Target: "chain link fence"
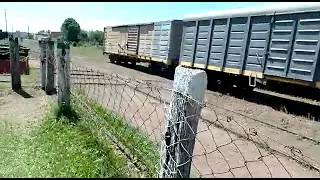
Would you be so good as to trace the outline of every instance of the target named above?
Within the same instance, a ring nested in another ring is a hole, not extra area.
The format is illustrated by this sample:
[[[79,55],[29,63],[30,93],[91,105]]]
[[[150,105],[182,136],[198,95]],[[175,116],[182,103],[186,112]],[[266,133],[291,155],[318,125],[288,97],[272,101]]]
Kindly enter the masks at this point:
[[[146,177],[262,177],[319,177],[319,166],[318,157],[314,156],[307,150],[300,150],[301,145],[283,141],[283,130],[271,128],[268,129],[250,125],[249,121],[255,121],[255,119],[214,104],[207,102],[198,101],[190,95],[189,91],[178,91],[174,88],[167,88],[148,82],[136,79],[132,79],[116,74],[99,71],[71,63],[70,75],[71,93],[71,107],[76,108],[85,107],[88,122],[96,132],[96,136],[112,139],[115,143],[141,171],[145,173]],[[57,58],[53,59],[55,74],[58,74],[56,66]],[[180,84],[180,79],[175,78],[174,84]],[[275,138],[274,133],[281,132],[279,138]],[[192,74],[195,70],[187,70]],[[59,88],[56,82],[55,88]]]

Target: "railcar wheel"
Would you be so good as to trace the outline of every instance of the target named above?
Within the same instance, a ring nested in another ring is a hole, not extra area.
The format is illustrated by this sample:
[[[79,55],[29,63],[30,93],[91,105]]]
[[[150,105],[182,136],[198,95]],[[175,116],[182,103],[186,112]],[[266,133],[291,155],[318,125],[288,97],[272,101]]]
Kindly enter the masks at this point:
[[[120,57],[118,57],[116,61],[116,64],[120,64],[122,62],[122,58]]]
[[[109,55],[109,59],[111,63],[114,63],[115,61],[115,57],[113,55]]]

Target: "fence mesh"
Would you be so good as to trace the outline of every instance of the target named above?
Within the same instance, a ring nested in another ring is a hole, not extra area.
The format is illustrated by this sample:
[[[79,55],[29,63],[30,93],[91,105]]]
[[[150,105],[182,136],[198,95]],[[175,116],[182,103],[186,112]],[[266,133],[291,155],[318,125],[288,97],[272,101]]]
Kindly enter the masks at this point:
[[[258,120],[209,102],[198,102],[186,95],[175,92],[170,88],[162,87],[152,83],[136,79],[132,79],[108,72],[102,72],[72,63],[70,74],[72,99],[79,99],[73,106],[84,106],[93,129],[98,129],[97,135],[113,139],[141,171],[147,172],[146,176],[158,177],[169,176],[183,176],[180,170],[191,164],[191,177],[319,177],[319,159],[306,149],[300,150],[301,145],[292,143],[293,141],[283,141],[284,136],[288,136],[288,132],[270,127],[262,122],[260,126],[252,126],[249,122]],[[196,113],[192,114],[186,112],[188,106],[202,106],[201,114]],[[102,115],[110,115],[113,120],[97,119],[93,114]],[[198,126],[195,130],[190,123],[194,123],[199,118]],[[177,98],[177,104],[170,105],[171,98]],[[190,141],[195,140],[194,149],[190,151]],[[168,136],[169,134],[175,136],[173,141],[168,142]],[[124,130],[119,127],[121,123],[126,123]],[[172,118],[172,114],[176,114],[177,118]],[[57,58],[53,61],[56,65]],[[177,150],[182,154],[176,154]]]

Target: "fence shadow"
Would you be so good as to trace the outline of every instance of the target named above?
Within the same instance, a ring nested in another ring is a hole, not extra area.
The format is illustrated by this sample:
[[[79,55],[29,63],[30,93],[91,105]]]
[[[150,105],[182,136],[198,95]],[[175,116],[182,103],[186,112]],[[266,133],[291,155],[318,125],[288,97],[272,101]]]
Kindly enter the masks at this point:
[[[108,73],[97,76],[100,72],[79,68],[71,73],[73,85],[81,90],[81,94],[86,102],[94,102],[105,111],[95,109],[88,105],[84,106],[87,114],[94,112],[105,116],[109,111],[116,116],[121,117],[121,121],[115,121],[110,119],[103,121],[90,115],[88,119],[93,126],[98,129],[108,129],[123,146],[133,152],[132,156],[140,160],[139,162],[148,167],[154,172],[165,175],[178,170],[171,171],[170,168],[176,166],[182,167],[181,162],[171,163],[167,157],[174,157],[172,147],[181,147],[174,151],[182,150],[178,157],[192,159],[191,169],[192,177],[295,177],[298,173],[301,177],[304,170],[298,163],[306,161],[304,165],[311,169],[307,173],[316,175],[317,170],[312,167],[318,168],[318,164],[313,162],[320,158],[300,147],[306,147],[316,152],[317,146],[296,138],[294,134],[272,127],[262,125],[253,121],[248,117],[243,116],[223,108],[212,106],[208,103],[203,104],[184,94],[175,91],[169,94],[160,86],[134,79],[124,78],[112,73]],[[131,132],[127,132],[119,128],[122,122],[130,123],[135,130],[143,132],[151,141],[164,143],[167,150],[159,149],[161,147],[149,148],[140,145],[146,143],[145,139],[139,139]],[[191,130],[194,120],[199,115],[191,109],[198,105],[206,107],[202,109],[200,120],[196,130]],[[171,102],[174,102],[172,106],[167,106],[163,103],[168,99],[161,99],[171,94]],[[186,152],[192,143],[193,153]],[[180,132],[188,132],[181,135],[176,133],[176,129]],[[299,158],[309,156],[310,160]],[[164,164],[156,164],[157,160]],[[178,121],[186,123],[182,125]],[[189,176],[190,172],[186,172],[187,176]],[[166,131],[165,136],[162,130]],[[297,160],[298,164],[292,161]]]
[[[254,91],[250,94],[243,94],[238,91],[237,88],[225,89],[220,89],[216,86],[209,82],[208,87],[209,91],[221,93],[225,95],[229,95],[239,99],[245,100],[256,104],[268,106],[278,111],[284,112],[288,114],[292,114],[306,117],[312,120],[320,121],[320,106],[313,104],[285,98],[270,94],[262,93],[263,92]],[[133,66],[126,64],[121,63],[117,65],[131,69],[138,70],[138,71],[152,75],[156,75],[165,78],[169,80],[173,80],[174,74],[174,69],[163,72],[157,71],[152,71],[146,66],[139,65]],[[279,93],[291,95],[296,95],[303,98],[310,98],[314,97],[314,93],[301,93],[297,94],[293,91],[289,91],[285,93],[280,90],[272,89],[272,91]]]
[[[57,93],[57,89],[55,87],[52,91],[48,92],[45,93],[50,96],[52,95],[56,95]],[[46,90],[44,89],[43,89],[44,91]]]
[[[28,93],[24,90],[22,89],[18,89],[20,90],[14,90],[14,92],[15,92],[24,98],[33,98],[33,96]]]
[[[306,117],[313,120],[320,121],[320,106],[313,104],[308,103],[290,99],[279,97],[275,95],[267,94],[261,92],[255,91],[254,91],[251,96],[244,97],[244,100],[258,104],[265,105],[271,107],[275,110],[283,112],[290,114],[293,114]]]
[[[217,92],[222,94],[222,96],[224,95],[228,95],[233,97],[260,105],[268,106],[277,111],[283,112],[287,114],[292,114],[300,116],[306,117],[311,120],[320,121],[320,106],[316,104],[311,102],[311,100],[306,100],[304,103],[301,99],[301,95],[300,98],[294,98],[289,99],[285,97],[282,97],[273,92],[263,92],[256,88],[254,91],[249,94],[242,94],[236,89],[238,88],[224,89],[220,89],[216,87],[208,86],[208,90],[212,92]]]

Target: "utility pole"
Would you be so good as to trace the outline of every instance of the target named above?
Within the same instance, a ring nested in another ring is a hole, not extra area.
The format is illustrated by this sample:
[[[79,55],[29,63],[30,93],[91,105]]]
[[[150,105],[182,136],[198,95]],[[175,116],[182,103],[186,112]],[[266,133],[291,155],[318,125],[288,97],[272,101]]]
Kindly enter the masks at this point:
[[[6,28],[6,32],[8,32],[7,29],[7,22],[6,9],[5,10],[5,20]]]
[[[29,39],[29,24],[28,26],[28,30],[27,35],[27,39]]]

